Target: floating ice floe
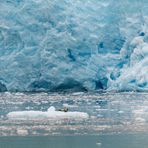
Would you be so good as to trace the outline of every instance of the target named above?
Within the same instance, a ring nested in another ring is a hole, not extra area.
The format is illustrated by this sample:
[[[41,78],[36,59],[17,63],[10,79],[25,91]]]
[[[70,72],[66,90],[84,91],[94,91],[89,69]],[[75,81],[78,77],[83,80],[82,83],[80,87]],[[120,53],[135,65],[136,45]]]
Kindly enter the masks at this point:
[[[7,114],[8,119],[15,120],[26,120],[30,119],[33,120],[37,119],[35,120],[42,119],[58,119],[56,120],[61,119],[80,119],[78,120],[88,119],[89,117],[90,116],[86,113],[82,112],[68,112],[56,111],[54,107],[53,106],[49,108],[46,112],[40,111],[32,111],[34,110],[28,111],[21,111],[11,112]]]

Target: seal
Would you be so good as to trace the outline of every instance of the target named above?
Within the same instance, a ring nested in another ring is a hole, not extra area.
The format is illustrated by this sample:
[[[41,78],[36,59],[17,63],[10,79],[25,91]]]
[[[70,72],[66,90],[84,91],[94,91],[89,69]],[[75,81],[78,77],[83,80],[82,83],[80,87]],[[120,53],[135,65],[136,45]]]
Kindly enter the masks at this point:
[[[66,107],[63,108],[58,110],[59,111],[64,112],[68,112],[68,108]]]

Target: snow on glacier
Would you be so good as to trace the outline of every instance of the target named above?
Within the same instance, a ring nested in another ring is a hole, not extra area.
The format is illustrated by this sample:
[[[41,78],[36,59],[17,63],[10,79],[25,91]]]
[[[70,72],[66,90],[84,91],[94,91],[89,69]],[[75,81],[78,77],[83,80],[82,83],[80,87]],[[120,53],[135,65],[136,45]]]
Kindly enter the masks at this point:
[[[109,0],[64,0],[60,1],[56,0],[0,0],[0,91],[8,90],[15,91],[39,91],[44,90],[57,91],[69,89],[81,91],[102,89],[113,90],[148,90],[148,30],[148,0],[135,0],[131,2],[130,0],[121,1]]]

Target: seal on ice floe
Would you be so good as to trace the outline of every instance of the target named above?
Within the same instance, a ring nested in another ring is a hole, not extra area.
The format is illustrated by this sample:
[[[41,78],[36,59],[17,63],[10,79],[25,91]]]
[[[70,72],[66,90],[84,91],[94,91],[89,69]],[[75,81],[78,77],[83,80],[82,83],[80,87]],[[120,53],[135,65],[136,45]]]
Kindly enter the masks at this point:
[[[57,111],[56,112],[55,107],[51,106],[46,112],[40,111],[32,111],[34,110],[28,111],[19,111],[11,112],[7,114],[8,119],[15,120],[31,120],[46,119],[58,119],[56,120],[61,119],[79,119],[77,120],[83,119],[81,120],[86,119],[90,118],[88,117],[90,116],[86,113],[82,112],[73,112]]]

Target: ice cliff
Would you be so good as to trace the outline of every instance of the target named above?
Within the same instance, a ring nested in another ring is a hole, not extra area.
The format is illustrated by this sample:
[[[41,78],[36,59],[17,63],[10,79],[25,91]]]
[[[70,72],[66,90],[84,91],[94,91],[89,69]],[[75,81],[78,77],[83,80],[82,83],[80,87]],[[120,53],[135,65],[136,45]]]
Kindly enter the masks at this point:
[[[122,91],[136,90],[147,91],[148,89],[148,0],[123,0],[119,1],[113,0],[0,0],[0,91],[10,90],[11,91],[61,91],[70,89],[76,91],[95,90],[102,89]]]

